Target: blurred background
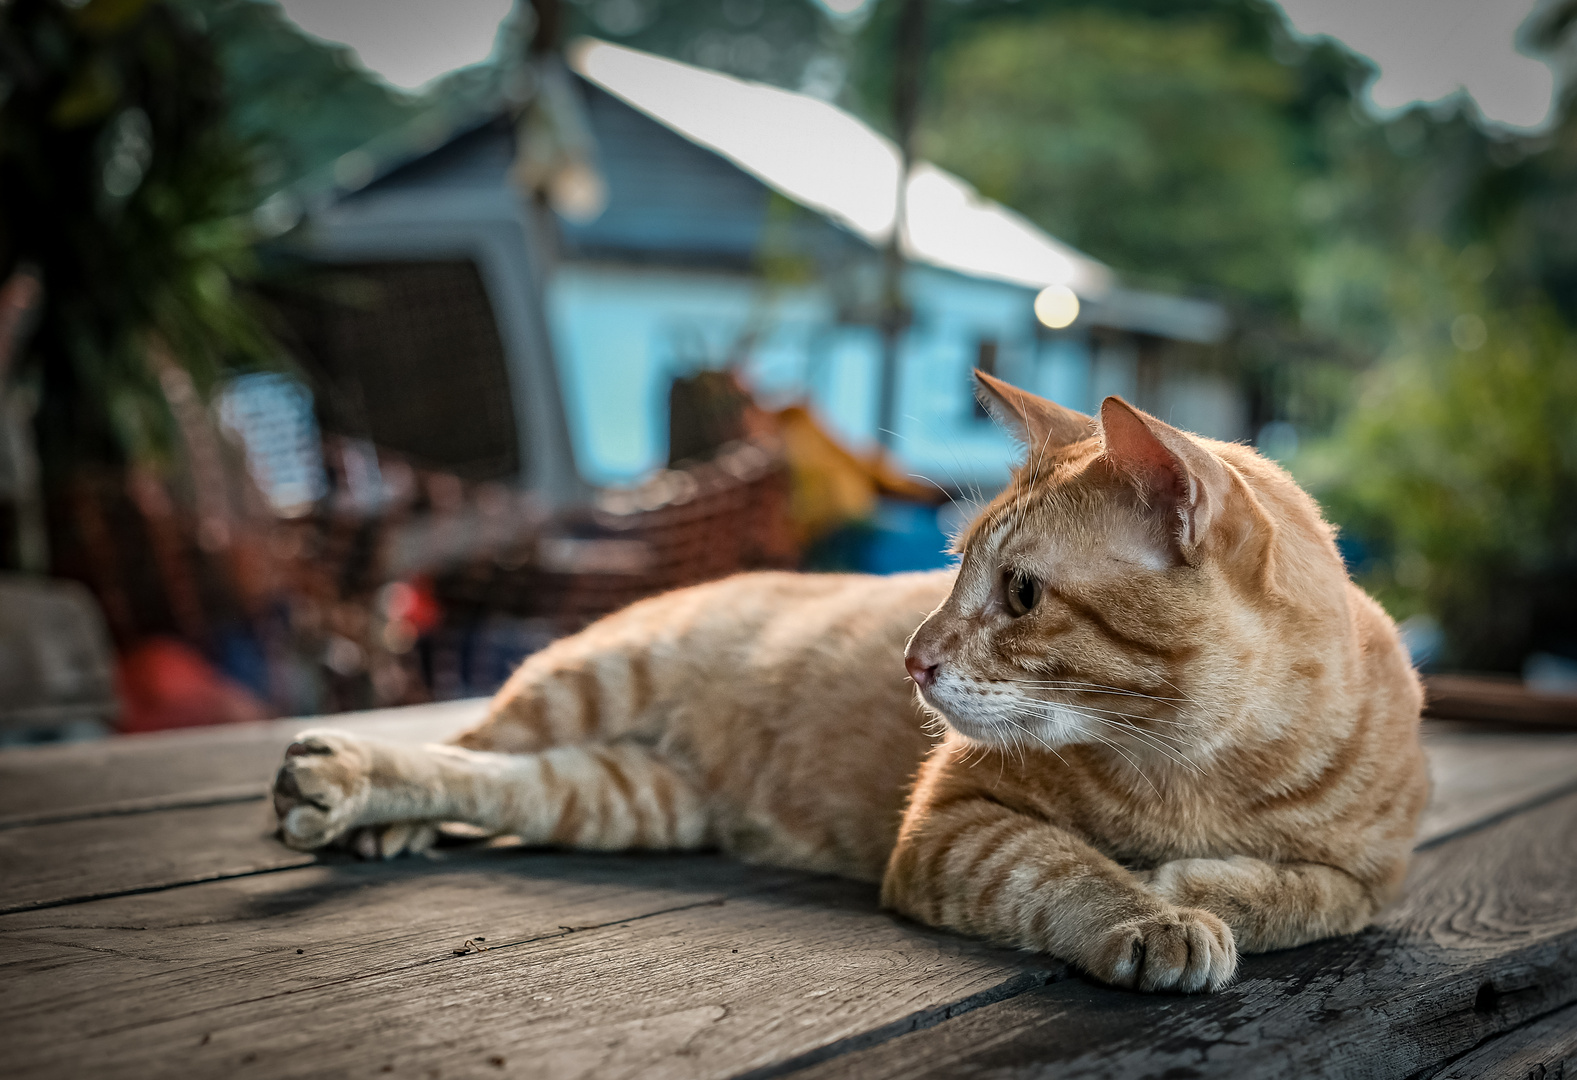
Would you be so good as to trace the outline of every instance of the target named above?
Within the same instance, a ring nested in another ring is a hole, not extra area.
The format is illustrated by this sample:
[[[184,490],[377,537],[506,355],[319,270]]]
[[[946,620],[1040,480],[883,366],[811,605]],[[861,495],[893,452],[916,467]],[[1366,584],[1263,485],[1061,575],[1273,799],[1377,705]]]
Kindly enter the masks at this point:
[[[971,398],[976,366],[1085,412],[1114,392],[1184,429],[1259,446],[1323,500],[1354,576],[1390,609],[1425,671],[1489,673],[1504,690],[1569,699],[1577,682],[1577,2],[1568,0],[140,0],[5,0],[0,5],[0,742],[34,741],[366,708],[490,693],[527,653],[642,595],[752,567],[892,572],[945,565],[947,538],[1006,481],[1015,450]]]

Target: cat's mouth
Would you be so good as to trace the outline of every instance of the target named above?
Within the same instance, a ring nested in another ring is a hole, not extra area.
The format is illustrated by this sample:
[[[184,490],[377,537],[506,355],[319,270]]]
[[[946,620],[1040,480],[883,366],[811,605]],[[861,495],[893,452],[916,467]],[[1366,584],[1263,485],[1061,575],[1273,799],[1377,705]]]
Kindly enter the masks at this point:
[[[951,696],[939,685],[928,686],[917,686],[917,691],[922,704],[928,711],[959,733],[974,739],[986,739],[988,726],[957,707]]]
[[[1011,732],[1000,721],[982,720],[943,713],[943,717],[949,727],[959,734],[977,743],[1006,746],[1012,743]]]
[[[1024,733],[1014,724],[1011,716],[1002,707],[999,699],[984,697],[966,688],[954,688],[942,683],[920,688],[921,699],[930,710],[958,734],[978,743],[1004,747],[1014,745]]]

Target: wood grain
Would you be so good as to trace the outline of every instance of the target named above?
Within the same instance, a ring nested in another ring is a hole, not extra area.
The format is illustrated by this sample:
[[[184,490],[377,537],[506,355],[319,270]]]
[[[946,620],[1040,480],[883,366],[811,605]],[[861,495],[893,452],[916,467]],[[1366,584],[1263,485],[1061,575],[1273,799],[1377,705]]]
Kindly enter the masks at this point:
[[[522,1076],[782,1076],[785,1063],[804,1076],[1015,1075],[1102,1076],[1409,1075],[1577,1000],[1577,908],[1569,902],[1577,858],[1577,796],[1444,844],[1420,856],[1406,900],[1375,929],[1354,937],[1248,960],[1241,984],[1213,998],[1145,998],[1062,977],[1062,967],[922,929],[879,914],[868,886],[754,869],[722,858],[575,856],[489,852],[444,862],[326,866],[0,918],[7,977],[0,981],[0,1014],[9,1070],[19,1076],[82,1075],[228,1075],[242,1064],[258,1076],[372,1075],[381,1070],[484,1074],[495,1056]],[[1025,978],[1055,983],[861,1051],[861,1034],[897,1030]],[[482,933],[491,951],[454,958],[452,947]],[[818,1050],[843,1045],[847,1052],[815,1067]]]
[[[126,892],[165,888],[201,881],[313,864],[317,857],[290,850],[268,833],[271,817],[267,803],[260,800],[235,804],[190,808],[137,815],[107,817],[0,831],[0,913],[46,907]]]
[[[0,827],[0,913],[134,891],[311,864],[314,858],[286,849],[266,834],[271,821],[261,785],[205,789],[53,811],[61,818],[34,825],[14,816],[9,827]],[[1428,739],[1436,790],[1419,840],[1429,842],[1577,783],[1577,735],[1508,736],[1473,732],[1441,732]],[[197,783],[202,762],[215,763],[212,780],[234,780],[241,766],[273,765],[298,726],[292,722],[217,740],[217,747],[203,740],[160,750],[157,769],[172,761],[179,781]],[[384,736],[414,740],[452,731],[453,714],[422,708],[398,717],[369,717],[349,722]],[[129,740],[112,746],[114,769],[98,763],[77,768],[72,780],[85,788],[94,775],[103,775],[105,788],[116,790],[116,776],[149,767],[145,740]]]
[[[158,804],[160,799],[183,802],[195,793],[232,792],[240,785],[254,785],[261,794],[295,732],[307,727],[334,727],[390,739],[417,742],[442,739],[484,715],[486,699],[460,701],[305,719],[301,718],[113,738],[101,741],[0,750],[0,827],[42,817],[124,812],[126,803]]]
[[[1570,796],[1426,851],[1417,858],[1404,900],[1363,934],[1244,960],[1239,983],[1210,998],[1144,998],[1074,979],[1038,989],[899,1039],[793,1074],[804,1078],[1019,1077],[1405,1077],[1430,1071],[1577,999],[1577,796]]]
[[[1519,733],[1487,732],[1453,725],[1426,723],[1423,737],[1434,787],[1431,800],[1420,826],[1419,843],[1428,844],[1494,816],[1577,786],[1577,733]]]
[[[1552,1045],[1539,1020],[1577,999],[1577,799],[1559,796],[1577,783],[1577,734],[1504,735],[1432,725],[1426,740],[1437,785],[1406,901],[1366,934],[1247,961],[1243,982],[1216,998],[1156,998],[1118,993],[1069,977],[1062,964],[929,931],[882,915],[869,886],[759,869],[716,857],[601,857],[488,849],[391,864],[320,863],[266,838],[262,785],[300,721],[283,722],[0,755],[0,909],[75,899],[78,903],[0,916],[0,1028],[8,1076],[228,1076],[240,1069],[259,1076],[420,1075],[658,1076],[1109,1075],[1406,1075],[1466,1063],[1500,1045],[1509,1068]],[[443,737],[480,713],[479,701],[310,722],[416,741]],[[480,933],[491,949],[456,958],[452,947]]]
[[[0,981],[0,1018],[9,1077],[232,1076],[243,1064],[248,1078],[375,1076],[387,1065],[400,1075],[507,1075],[565,1077],[727,1077],[1016,981],[1024,985],[1060,975],[1062,966],[901,923],[878,912],[871,886],[749,867],[716,857],[609,857],[491,854],[448,866],[397,865],[322,867],[0,919],[7,977]],[[481,934],[489,951],[456,957],[452,947]],[[490,1072],[495,1056],[505,1059],[504,1073]]]
[[[1430,1080],[1484,1080],[1489,1077],[1510,1080],[1569,1080],[1577,1076],[1577,1005],[1568,1007],[1500,1037],[1458,1059],[1432,1076]]]

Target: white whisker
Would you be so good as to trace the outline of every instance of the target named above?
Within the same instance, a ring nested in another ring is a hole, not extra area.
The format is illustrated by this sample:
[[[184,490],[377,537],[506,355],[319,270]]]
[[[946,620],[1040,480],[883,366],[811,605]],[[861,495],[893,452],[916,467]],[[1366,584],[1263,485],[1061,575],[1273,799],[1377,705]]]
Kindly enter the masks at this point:
[[[1159,799],[1160,793],[1154,782],[1134,758],[1113,742],[1103,737],[1097,732],[1092,731],[1087,734],[1099,743],[1114,751],[1126,761],[1130,766],[1151,788]],[[1061,762],[1067,763],[1054,748],[1025,724],[1019,723],[1010,716],[1009,721],[1017,728],[1030,735],[1055,754]]]
[[[1100,687],[1094,684],[1081,684],[1039,680],[1015,680],[1012,685],[1073,692],[1132,697],[1167,704],[1192,704],[1181,699],[1161,697],[1140,692],[1115,688]]]
[[[1013,727],[1034,739],[1055,756],[1066,767],[1067,763],[1054,746],[1048,743],[1027,726],[1019,722],[1010,715],[1006,718]]]
[[[1024,699],[1046,705],[1067,707],[1071,709],[1090,712],[1097,712],[1105,716],[1133,721],[1137,723],[1150,723],[1179,728],[1191,729],[1194,725],[1183,721],[1123,712],[1117,710],[1100,708],[1096,706],[1075,704],[1071,702],[1047,701],[1036,698]]]
[[[1101,692],[1133,696],[1166,703],[1183,703],[1196,705],[1200,704],[1187,696],[1172,698],[1149,694],[1132,689],[1076,680],[1051,680],[1011,680],[1014,685],[1027,685],[1093,692]]]
[[[1091,736],[1098,742],[1114,751],[1124,758],[1134,770],[1151,788],[1156,797],[1160,799],[1160,793],[1154,782],[1134,760],[1116,744],[1094,732],[1090,732]]]
[[[1021,707],[1033,712],[1037,708],[1044,710],[1040,715],[1055,717],[1057,709],[1064,709],[1116,731],[1133,736],[1146,746],[1158,752],[1168,760],[1198,775],[1204,775],[1198,764],[1187,759],[1181,748],[1165,741],[1159,733],[1147,732],[1131,725],[1120,724],[1096,712],[1075,706],[1057,703],[1041,702],[1031,699],[1021,703]]]

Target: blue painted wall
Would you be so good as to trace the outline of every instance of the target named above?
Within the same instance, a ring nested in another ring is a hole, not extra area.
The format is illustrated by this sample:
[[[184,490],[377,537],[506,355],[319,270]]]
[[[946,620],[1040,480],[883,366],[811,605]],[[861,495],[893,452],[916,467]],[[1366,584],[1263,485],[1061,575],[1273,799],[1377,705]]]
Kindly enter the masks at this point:
[[[549,313],[578,465],[586,479],[598,485],[631,484],[667,460],[667,392],[671,377],[744,355],[746,376],[768,405],[807,399],[828,427],[854,449],[874,447],[880,339],[873,327],[838,322],[837,306],[823,285],[772,291],[751,275],[584,262],[561,263],[549,291]],[[949,488],[993,490],[1006,481],[1015,449],[1009,439],[974,409],[970,374],[982,339],[997,341],[999,375],[1076,408],[1088,409],[1093,380],[1090,353],[1080,335],[1037,338],[1030,290],[921,267],[910,270],[905,284],[916,317],[903,345],[896,450],[907,469]]]

